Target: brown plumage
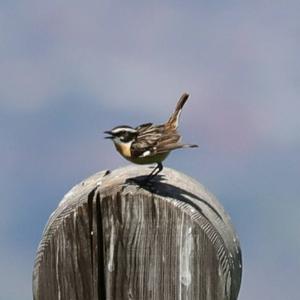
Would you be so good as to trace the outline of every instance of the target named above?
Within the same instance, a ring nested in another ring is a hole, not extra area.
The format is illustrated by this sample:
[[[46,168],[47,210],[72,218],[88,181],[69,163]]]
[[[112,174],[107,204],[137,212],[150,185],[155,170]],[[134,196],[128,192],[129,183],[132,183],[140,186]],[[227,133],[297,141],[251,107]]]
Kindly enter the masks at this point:
[[[154,125],[150,123],[143,124],[135,128],[138,134],[136,135],[134,143],[132,143],[131,148],[132,154],[135,156],[139,156],[146,152],[146,151],[150,151],[150,155],[161,154],[176,149],[187,147],[197,147],[197,145],[181,144],[180,141],[181,137],[177,130],[180,115],[183,107],[187,100],[190,94],[184,93],[180,98],[176,106],[175,110],[166,123],[161,125]]]
[[[189,98],[189,94],[185,93],[180,97],[179,101],[178,101],[174,112],[170,117],[166,124],[166,126],[167,126],[171,127],[175,129],[178,127],[178,123],[181,112],[184,105],[188,99]]]

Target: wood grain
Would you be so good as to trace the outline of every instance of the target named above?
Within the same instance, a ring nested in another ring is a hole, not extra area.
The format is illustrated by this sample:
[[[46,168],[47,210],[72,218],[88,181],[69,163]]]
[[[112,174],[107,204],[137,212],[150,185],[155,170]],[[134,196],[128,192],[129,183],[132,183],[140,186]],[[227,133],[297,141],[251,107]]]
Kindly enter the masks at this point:
[[[72,299],[112,300],[171,299],[235,300],[238,296],[242,273],[241,252],[238,239],[228,216],[216,198],[195,180],[177,171],[166,168],[151,184],[145,185],[142,180],[149,171],[149,167],[139,166],[130,166],[109,172],[105,171],[96,174],[77,185],[65,196],[47,223],[36,256],[33,275],[33,294],[35,300]]]

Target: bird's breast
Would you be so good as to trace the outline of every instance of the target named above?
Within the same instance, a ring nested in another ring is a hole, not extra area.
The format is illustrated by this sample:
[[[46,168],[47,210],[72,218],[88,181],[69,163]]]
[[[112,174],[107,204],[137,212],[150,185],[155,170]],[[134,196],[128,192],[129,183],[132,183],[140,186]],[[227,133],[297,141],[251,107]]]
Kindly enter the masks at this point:
[[[130,158],[131,156],[131,143],[125,143],[119,144],[121,143],[115,143],[115,146],[117,150],[122,156],[126,158]]]

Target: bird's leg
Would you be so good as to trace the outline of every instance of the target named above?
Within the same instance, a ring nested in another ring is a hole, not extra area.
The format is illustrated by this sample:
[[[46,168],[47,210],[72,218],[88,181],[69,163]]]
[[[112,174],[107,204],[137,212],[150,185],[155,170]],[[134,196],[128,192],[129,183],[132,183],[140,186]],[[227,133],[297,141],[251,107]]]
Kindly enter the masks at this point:
[[[155,166],[151,172],[147,177],[147,178],[151,178],[158,168],[158,164],[157,166]]]
[[[159,174],[162,171],[163,167],[162,163],[160,161],[158,164],[157,162],[157,166],[151,171],[151,173],[147,176],[146,181],[148,181]]]
[[[159,170],[152,176],[156,176],[163,170],[163,166],[161,162],[159,162],[156,168],[157,169]]]

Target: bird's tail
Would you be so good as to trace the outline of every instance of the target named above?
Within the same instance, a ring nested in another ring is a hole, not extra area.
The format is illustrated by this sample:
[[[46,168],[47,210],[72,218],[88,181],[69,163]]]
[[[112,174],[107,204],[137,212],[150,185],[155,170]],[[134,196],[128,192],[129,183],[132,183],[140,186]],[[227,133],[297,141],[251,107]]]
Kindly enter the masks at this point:
[[[195,144],[181,144],[173,143],[175,144],[170,144],[166,145],[160,149],[158,149],[157,153],[163,153],[177,149],[188,148],[195,148],[199,146]]]
[[[189,94],[186,93],[182,94],[182,95],[177,103],[175,110],[167,122],[167,125],[175,129],[178,127],[179,118],[183,107],[187,100],[188,100]]]

